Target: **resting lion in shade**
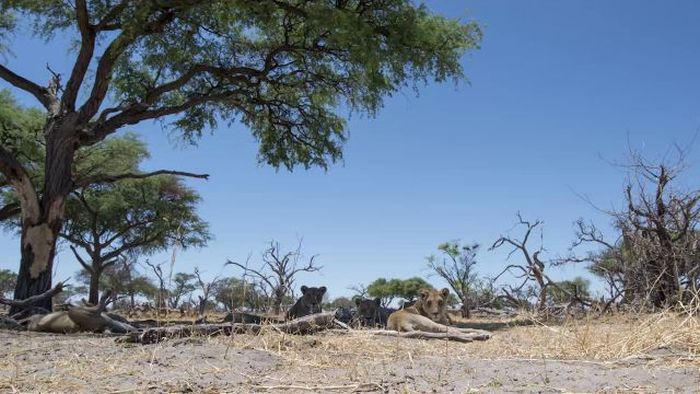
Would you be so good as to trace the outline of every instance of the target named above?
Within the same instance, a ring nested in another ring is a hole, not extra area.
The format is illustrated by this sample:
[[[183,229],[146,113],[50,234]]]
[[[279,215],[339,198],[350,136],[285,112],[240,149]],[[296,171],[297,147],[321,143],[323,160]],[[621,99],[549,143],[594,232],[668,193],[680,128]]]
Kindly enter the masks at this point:
[[[325,286],[317,287],[313,287],[301,286],[302,295],[289,310],[286,315],[287,319],[293,319],[308,315],[322,312],[322,308],[321,308],[323,297],[327,290]]]
[[[392,313],[389,317],[387,325],[387,329],[402,332],[444,333],[458,335],[467,334],[478,334],[481,336],[475,339],[487,339],[490,335],[485,331],[469,329],[464,329],[447,326],[452,323],[446,312],[446,302],[449,295],[449,291],[446,287],[441,290],[423,289],[419,291],[420,296],[418,300],[414,305]]]

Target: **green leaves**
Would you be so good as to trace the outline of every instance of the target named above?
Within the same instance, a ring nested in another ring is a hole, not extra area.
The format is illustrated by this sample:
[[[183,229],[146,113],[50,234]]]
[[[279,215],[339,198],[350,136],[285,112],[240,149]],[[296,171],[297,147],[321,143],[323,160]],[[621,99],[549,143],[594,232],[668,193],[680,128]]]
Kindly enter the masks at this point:
[[[9,269],[0,269],[0,297],[4,297],[5,295],[13,290],[15,286],[17,278],[17,274]]]
[[[384,278],[380,278],[369,284],[367,288],[367,292],[370,297],[378,297],[382,299],[382,304],[385,306],[389,305],[394,298],[401,298],[408,301],[416,299],[420,289],[425,288],[433,288],[430,284],[421,278],[417,277],[413,277],[405,280],[397,279],[392,279],[388,280]]]
[[[192,246],[202,247],[210,237],[207,224],[200,219],[196,212],[196,206],[200,199],[199,195],[193,190],[185,186],[178,178],[171,176],[156,176],[137,180],[124,180],[111,184],[89,187],[76,193],[76,197],[69,199],[66,208],[67,221],[64,230],[67,239],[73,242],[77,240],[88,240],[88,252],[97,249],[92,245],[97,244],[104,255],[114,251],[138,250],[144,253],[150,253],[175,245],[185,248]]]
[[[214,128],[221,122],[242,121],[260,142],[258,160],[275,167],[318,166],[323,168],[342,158],[342,148],[347,136],[343,112],[352,111],[373,115],[381,108],[384,98],[405,87],[416,90],[429,81],[459,80],[463,78],[460,58],[466,51],[478,48],[483,33],[476,23],[447,19],[407,0],[325,2],[299,2],[287,0],[135,1],[86,0],[89,27],[82,34],[94,34],[98,49],[87,62],[80,60],[76,65],[96,67],[94,80],[82,82],[82,91],[93,91],[81,113],[88,122],[82,144],[89,145],[127,125],[150,119],[167,118],[171,127],[191,142],[196,142],[204,130]],[[12,28],[12,15],[34,19],[34,32],[48,38],[59,31],[79,32],[76,7],[60,0],[8,0],[0,27]],[[114,107],[99,115],[106,93]]]

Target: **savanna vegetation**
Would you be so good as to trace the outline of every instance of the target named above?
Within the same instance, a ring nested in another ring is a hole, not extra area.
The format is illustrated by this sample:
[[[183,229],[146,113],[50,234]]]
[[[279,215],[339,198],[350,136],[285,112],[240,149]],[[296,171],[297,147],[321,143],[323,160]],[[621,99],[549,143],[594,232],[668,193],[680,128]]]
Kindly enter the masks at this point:
[[[678,148],[674,159],[652,162],[634,151],[622,167],[627,173],[621,209],[605,211],[612,226],[572,217],[571,248],[557,251],[546,249],[545,222],[516,213],[514,227],[495,239],[447,240],[417,258],[415,277],[395,278],[378,270],[372,280],[344,289],[308,286],[299,279],[321,273],[323,260],[307,245],[283,245],[273,239],[245,260],[186,267],[176,264],[179,250],[205,247],[215,236],[198,210],[203,202],[195,182],[209,177],[182,169],[144,170],[149,151],[137,129],[144,121],[157,120],[182,141],[196,143],[208,131],[225,129],[229,123],[243,123],[257,143],[259,163],[282,169],[327,168],[342,159],[349,113],[376,115],[386,97],[409,88],[419,92],[427,83],[464,81],[461,56],[480,48],[483,28],[477,23],[448,19],[408,0],[364,1],[210,1],[8,0],[0,4],[0,57],[10,49],[13,36],[27,30],[48,42],[68,34],[72,40],[70,69],[47,69],[47,83],[34,81],[0,62],[0,78],[11,90],[0,90],[0,227],[17,242],[20,260],[0,272],[0,337],[10,345],[0,363],[3,371],[26,370],[24,362],[56,372],[57,376],[0,372],[0,390],[84,391],[101,384],[116,392],[225,390],[238,383],[247,390],[429,391],[441,386],[469,390],[474,379],[480,388],[498,391],[511,376],[508,387],[543,373],[531,360],[546,359],[556,364],[554,375],[525,388],[569,384],[567,361],[585,361],[586,372],[572,380],[585,381],[586,373],[603,374],[628,386],[641,371],[632,365],[622,376],[600,366],[625,360],[661,360],[681,369],[660,372],[650,387],[694,384],[683,368],[699,366],[700,260],[700,187],[681,183],[687,152]],[[75,275],[58,283],[53,276],[58,248],[69,251]],[[396,309],[403,309],[420,329],[398,332],[383,329]],[[580,276],[561,278],[553,270],[576,263],[604,285],[604,292],[594,291],[590,280]],[[504,251],[503,269],[495,275],[482,275],[485,254]],[[91,336],[84,354],[76,355],[78,332],[121,334],[117,340]],[[466,373],[465,359],[487,369],[495,357],[507,366],[498,373]],[[164,377],[155,388],[146,384],[144,362]],[[54,340],[54,352],[43,358],[34,338]],[[228,358],[232,347],[252,371],[242,372]],[[35,107],[22,106],[15,98],[19,92],[35,100]],[[153,345],[151,354],[125,346],[124,342]],[[123,385],[99,369],[110,370],[114,376],[136,376]],[[51,333],[44,337],[12,336],[25,330]],[[187,361],[170,348],[188,345]],[[442,313],[450,324],[431,326]],[[211,371],[198,364],[212,358]],[[218,372],[226,383],[211,383]],[[73,370],[98,372],[87,377]],[[422,383],[411,382],[411,369]],[[362,325],[368,315],[374,326]],[[166,251],[171,259],[157,260]],[[285,320],[289,308],[296,314]]]

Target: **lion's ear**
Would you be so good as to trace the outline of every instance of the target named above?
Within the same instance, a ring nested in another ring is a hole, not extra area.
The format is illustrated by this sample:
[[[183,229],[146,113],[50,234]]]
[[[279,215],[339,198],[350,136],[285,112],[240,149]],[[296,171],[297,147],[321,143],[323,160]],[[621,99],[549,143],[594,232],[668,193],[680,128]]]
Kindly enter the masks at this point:
[[[325,286],[321,286],[319,289],[322,295],[326,293],[327,289]]]
[[[423,288],[419,290],[420,298],[423,299],[427,298],[430,293],[431,292],[427,289]]]
[[[304,285],[302,285],[301,288],[301,293],[304,294],[305,294],[308,289],[308,287]]]
[[[442,293],[443,297],[447,298],[449,296],[450,292],[448,288],[443,288],[441,291],[441,295]]]

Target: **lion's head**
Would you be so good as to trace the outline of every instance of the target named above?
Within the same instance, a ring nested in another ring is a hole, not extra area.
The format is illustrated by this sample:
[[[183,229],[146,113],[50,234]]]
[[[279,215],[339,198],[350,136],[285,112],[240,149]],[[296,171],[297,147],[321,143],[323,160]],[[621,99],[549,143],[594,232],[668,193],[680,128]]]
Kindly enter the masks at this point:
[[[357,309],[357,316],[359,321],[363,324],[372,324],[378,319],[379,313],[379,309],[381,306],[381,302],[380,298],[371,299],[361,298],[356,298],[355,302]]]
[[[427,289],[423,289],[419,290],[419,301],[415,305],[419,312],[434,321],[440,321],[445,315],[446,302],[447,302],[449,294],[449,289],[445,288],[441,290]]]
[[[311,313],[318,313],[322,312],[322,303],[323,297],[327,290],[326,286],[317,287],[313,287],[301,286],[302,298],[301,296],[300,300],[304,307]]]

